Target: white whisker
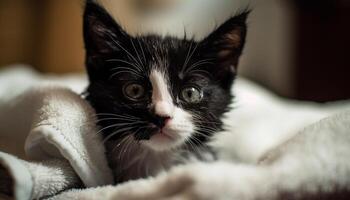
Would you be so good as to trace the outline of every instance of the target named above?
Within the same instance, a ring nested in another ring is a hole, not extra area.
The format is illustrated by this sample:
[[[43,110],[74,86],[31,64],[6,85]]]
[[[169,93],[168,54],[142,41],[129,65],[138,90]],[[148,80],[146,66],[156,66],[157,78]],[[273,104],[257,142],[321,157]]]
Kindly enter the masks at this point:
[[[134,127],[125,127],[127,128],[120,129],[117,131],[116,131],[109,135],[105,138],[104,137],[103,143],[104,143],[114,136],[121,132],[131,131],[130,130]]]
[[[142,68],[143,64],[143,63],[137,50],[132,39],[130,39],[131,42],[135,52],[139,60],[139,64]]]
[[[138,62],[136,58],[128,51],[120,44],[110,35],[109,36],[113,42],[117,45],[126,53],[136,62],[138,67],[140,67],[141,70],[141,66],[138,65]]]
[[[144,61],[145,64],[147,60],[145,54],[142,44],[140,42],[139,37],[137,40],[142,53]]]
[[[138,66],[133,63],[129,62],[125,60],[119,59],[110,59],[106,61],[111,62],[121,62],[127,64],[128,64],[133,67],[137,70],[141,72],[142,71]]]

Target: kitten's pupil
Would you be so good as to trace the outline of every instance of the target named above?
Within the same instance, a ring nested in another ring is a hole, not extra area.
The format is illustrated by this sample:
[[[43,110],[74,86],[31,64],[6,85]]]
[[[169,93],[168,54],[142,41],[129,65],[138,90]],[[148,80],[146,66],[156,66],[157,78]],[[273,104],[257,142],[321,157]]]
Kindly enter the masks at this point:
[[[192,99],[192,91],[188,91],[187,94],[190,99]]]
[[[141,85],[133,83],[134,84],[129,84],[125,86],[124,93],[126,96],[127,97],[132,100],[136,100],[140,99],[144,96],[144,92],[145,92],[143,87]]]
[[[137,96],[139,94],[140,90],[138,87],[133,87],[132,91],[134,96]]]
[[[196,88],[192,87],[188,87],[190,88],[185,88],[182,92],[182,98],[188,103],[197,103],[201,101],[202,97],[202,92]]]

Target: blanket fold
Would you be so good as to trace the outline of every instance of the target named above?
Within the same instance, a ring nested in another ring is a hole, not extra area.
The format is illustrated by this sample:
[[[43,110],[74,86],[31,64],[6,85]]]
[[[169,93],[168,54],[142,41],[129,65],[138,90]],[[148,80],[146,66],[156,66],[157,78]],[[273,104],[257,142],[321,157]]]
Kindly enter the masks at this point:
[[[29,170],[22,160],[18,159],[18,158],[6,153],[0,152],[0,164],[8,173],[0,173],[0,184],[6,188],[2,188],[3,191],[0,190],[0,193],[5,193],[6,190],[6,195],[12,195],[18,200],[30,200],[32,196],[33,184],[31,174]],[[8,186],[13,187],[11,192],[11,188],[7,188],[10,187]],[[9,174],[12,177],[8,177]]]
[[[88,103],[75,93],[65,88],[47,85],[31,89],[24,94],[18,97],[22,100],[18,104],[30,101],[33,113],[26,121],[30,121],[32,127],[25,141],[25,148],[26,158],[32,162],[25,161],[4,153],[0,154],[0,164],[11,174],[14,185],[14,195],[16,199],[22,200],[39,198],[56,194],[61,191],[68,189],[74,186],[79,187],[80,179],[86,187],[93,187],[111,184],[113,183],[113,176],[108,166],[105,155],[105,151],[101,136],[97,134],[97,127],[95,124],[95,115],[94,111]],[[18,178],[22,173],[24,178]],[[14,105],[20,107],[24,105]]]

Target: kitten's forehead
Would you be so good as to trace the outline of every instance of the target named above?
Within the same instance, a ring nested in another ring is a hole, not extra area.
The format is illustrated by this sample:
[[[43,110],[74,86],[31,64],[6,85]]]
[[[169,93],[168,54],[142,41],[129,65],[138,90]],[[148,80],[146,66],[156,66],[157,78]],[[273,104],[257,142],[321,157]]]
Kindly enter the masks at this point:
[[[191,39],[186,38],[180,39],[172,37],[163,37],[155,35],[151,35],[153,36],[139,37],[143,39],[141,39],[149,48],[150,49],[156,52],[163,51],[163,52],[167,51],[184,49],[189,48],[189,46],[198,44],[197,43]],[[138,40],[138,37],[134,37]]]
[[[175,62],[183,62],[187,54],[194,48],[199,46],[199,43],[191,40],[184,39],[170,38],[172,37],[162,38],[159,36],[148,36],[150,37],[145,37],[141,39],[144,46],[148,52],[150,57],[152,58],[149,65],[153,67],[161,67],[160,70],[163,70],[164,67],[169,67],[170,64],[180,64]]]

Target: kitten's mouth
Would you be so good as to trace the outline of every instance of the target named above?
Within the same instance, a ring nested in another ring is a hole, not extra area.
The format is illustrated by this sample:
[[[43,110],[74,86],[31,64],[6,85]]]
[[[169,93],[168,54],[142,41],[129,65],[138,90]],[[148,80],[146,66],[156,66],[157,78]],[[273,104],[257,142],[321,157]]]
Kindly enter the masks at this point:
[[[168,138],[172,140],[176,140],[177,139],[176,135],[169,133],[163,130],[161,130],[158,134],[163,137],[164,137]]]
[[[152,135],[151,139],[157,139],[168,140],[172,141],[176,140],[176,137],[174,135],[167,132],[162,129],[157,132]]]
[[[149,140],[145,140],[141,143],[143,143],[150,148],[157,151],[165,151],[173,148],[181,144],[182,143],[181,136],[177,132],[172,130],[160,129],[152,134]]]

